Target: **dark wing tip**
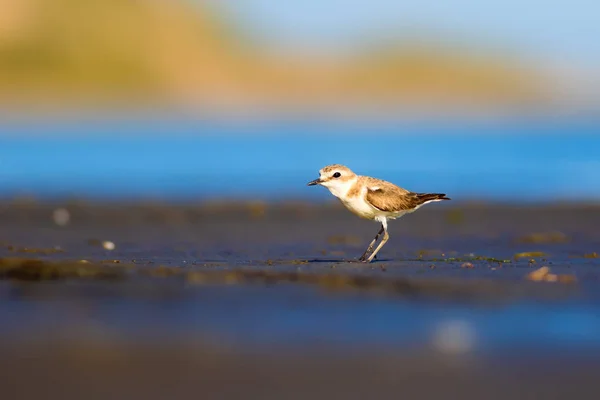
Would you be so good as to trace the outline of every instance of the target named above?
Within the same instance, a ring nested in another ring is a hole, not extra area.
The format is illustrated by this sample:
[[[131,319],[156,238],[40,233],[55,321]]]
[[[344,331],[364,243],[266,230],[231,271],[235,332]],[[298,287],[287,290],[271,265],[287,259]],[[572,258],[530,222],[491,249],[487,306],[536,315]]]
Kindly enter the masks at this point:
[[[435,193],[419,193],[418,195],[417,193],[417,197],[421,202],[425,202],[435,200],[451,200],[450,198],[445,195],[447,194]]]

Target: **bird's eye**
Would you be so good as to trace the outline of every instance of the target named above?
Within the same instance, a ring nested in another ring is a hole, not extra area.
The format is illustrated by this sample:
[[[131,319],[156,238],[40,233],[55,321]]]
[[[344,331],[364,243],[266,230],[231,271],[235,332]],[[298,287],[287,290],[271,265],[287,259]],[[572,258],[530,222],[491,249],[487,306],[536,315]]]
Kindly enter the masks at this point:
[[[341,175],[341,173],[339,172],[335,172],[333,175],[334,178],[339,178]]]

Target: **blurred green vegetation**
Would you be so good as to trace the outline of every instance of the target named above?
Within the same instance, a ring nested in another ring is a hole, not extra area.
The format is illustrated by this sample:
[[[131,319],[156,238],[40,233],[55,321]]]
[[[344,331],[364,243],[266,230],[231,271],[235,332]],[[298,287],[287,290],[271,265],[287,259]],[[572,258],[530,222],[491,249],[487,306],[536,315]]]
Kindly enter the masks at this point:
[[[356,54],[353,59],[335,60],[303,54],[282,56],[264,53],[244,42],[246,38],[205,5],[181,1],[127,0],[0,0],[0,101],[4,103],[27,101],[76,101],[83,98],[148,102],[190,101],[194,102],[261,101],[294,104],[318,101],[337,102],[349,100],[368,101],[385,101],[407,99],[439,99],[450,102],[460,98],[475,102],[483,100],[495,102],[539,102],[546,98],[548,84],[536,70],[527,70],[505,59],[495,59],[444,49],[399,46],[374,53]]]

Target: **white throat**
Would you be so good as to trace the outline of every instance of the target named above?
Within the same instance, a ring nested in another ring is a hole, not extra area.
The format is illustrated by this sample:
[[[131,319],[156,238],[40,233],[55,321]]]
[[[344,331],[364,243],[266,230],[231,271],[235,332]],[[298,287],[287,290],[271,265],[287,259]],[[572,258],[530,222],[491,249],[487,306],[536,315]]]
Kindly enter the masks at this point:
[[[357,181],[357,176],[352,179],[347,181],[329,181],[326,187],[328,188],[332,195],[338,198],[343,199],[347,197],[348,192]]]

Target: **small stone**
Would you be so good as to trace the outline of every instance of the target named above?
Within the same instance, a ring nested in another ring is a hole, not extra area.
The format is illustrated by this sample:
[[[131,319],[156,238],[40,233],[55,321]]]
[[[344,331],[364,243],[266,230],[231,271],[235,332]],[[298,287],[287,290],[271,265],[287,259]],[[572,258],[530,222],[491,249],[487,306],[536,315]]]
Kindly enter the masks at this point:
[[[474,268],[474,265],[472,263],[468,262],[461,264],[462,269],[463,268],[470,268],[468,269]]]
[[[102,247],[107,250],[114,250],[116,246],[115,245],[113,242],[109,241],[103,241],[102,243]]]
[[[60,226],[64,226],[68,224],[70,221],[70,214],[68,210],[64,208],[58,208],[53,211],[52,217],[56,225]]]
[[[440,325],[433,333],[433,346],[440,352],[452,354],[463,354],[472,351],[475,347],[477,339],[476,331],[474,330],[473,326],[465,321],[456,320],[454,321],[448,321]]]
[[[544,280],[546,275],[549,273],[549,269],[546,265],[542,267],[533,271],[527,275],[527,279],[534,281],[540,281]]]

